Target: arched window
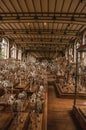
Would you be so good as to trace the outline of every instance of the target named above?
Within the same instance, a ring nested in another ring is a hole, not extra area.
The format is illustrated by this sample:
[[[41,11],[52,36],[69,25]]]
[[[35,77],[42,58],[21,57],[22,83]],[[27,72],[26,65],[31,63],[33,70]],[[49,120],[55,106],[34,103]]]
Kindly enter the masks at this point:
[[[16,59],[16,48],[13,44],[13,47],[11,49],[11,58]]]
[[[5,59],[9,58],[9,42],[7,38],[2,38],[1,45],[1,58]]]
[[[74,62],[76,62],[76,51],[80,46],[80,41],[76,39],[74,46]],[[79,56],[79,62],[80,60],[80,52],[79,54],[78,58]]]
[[[79,41],[77,41],[76,45],[76,49],[78,49],[81,45]],[[81,53],[78,53],[78,60],[80,63],[81,57]]]
[[[22,52],[21,50],[18,50],[18,60],[21,60]]]
[[[86,64],[86,53],[84,52],[82,52],[82,61],[85,66]],[[83,45],[85,45],[86,43],[86,30],[83,35]]]
[[[84,32],[83,37],[83,45],[86,44],[86,32]]]
[[[76,48],[77,50],[80,46],[80,44],[78,40],[76,44]]]

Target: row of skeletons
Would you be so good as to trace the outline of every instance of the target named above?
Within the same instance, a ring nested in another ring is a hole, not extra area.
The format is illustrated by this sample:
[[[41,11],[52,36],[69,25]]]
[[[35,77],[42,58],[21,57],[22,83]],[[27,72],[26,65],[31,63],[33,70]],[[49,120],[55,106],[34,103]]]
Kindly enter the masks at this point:
[[[75,78],[75,74],[76,70],[75,65],[73,65],[73,64],[68,62],[68,59],[67,61],[65,57],[60,57],[54,62],[57,62],[57,76],[58,76],[62,77],[58,79],[59,81],[59,85],[58,83],[59,87],[61,87],[63,92],[69,93],[73,93],[74,91]]]
[[[69,64],[68,59],[67,61],[65,57],[60,57],[55,61],[57,64],[57,75],[59,76],[63,76],[63,78],[59,79],[59,81],[60,79],[59,84],[62,88],[64,92],[70,93],[74,93],[75,89],[75,83],[76,71],[77,67],[76,69],[76,63],[70,62]],[[78,69],[79,74],[78,77],[78,86],[77,91],[80,93],[82,93],[86,91],[86,65],[85,65],[81,63],[81,64],[78,65],[79,68]]]
[[[18,112],[17,116],[18,114],[17,122],[15,123],[18,123],[22,121],[22,114],[24,103],[27,99],[27,92],[25,91],[19,92],[16,99],[13,95],[15,86],[15,84],[19,83],[21,87],[22,83],[22,80],[24,83],[28,82],[28,87],[30,90],[31,91],[35,85],[37,87],[37,91],[30,97],[30,106],[32,107],[32,105],[33,103],[35,107],[34,108],[36,113],[40,113],[41,110],[42,112],[43,102],[44,100],[42,99],[43,93],[44,95],[45,86],[47,83],[47,75],[46,71],[47,65],[46,63],[29,63],[21,62],[21,63],[18,61],[2,60],[0,63],[0,89],[3,89],[5,94],[0,96],[0,101],[2,101],[8,104],[10,104],[12,112],[18,111],[16,112]],[[31,108],[31,110],[33,113],[33,109]],[[10,95],[10,96],[7,95],[11,94]]]

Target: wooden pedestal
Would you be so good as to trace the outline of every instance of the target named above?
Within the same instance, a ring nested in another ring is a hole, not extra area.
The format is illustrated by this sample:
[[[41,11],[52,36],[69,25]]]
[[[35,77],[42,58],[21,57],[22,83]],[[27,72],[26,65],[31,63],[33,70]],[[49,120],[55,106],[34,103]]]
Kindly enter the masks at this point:
[[[18,115],[15,117],[10,126],[8,130],[27,130],[28,128],[29,118],[29,114],[25,112],[23,112],[20,117],[20,119]]]
[[[86,130],[86,117],[81,109],[77,108],[78,107],[73,107],[73,113],[76,118],[76,120],[80,123],[80,127],[81,126],[83,130]]]
[[[8,128],[14,116],[15,115],[13,115],[10,113],[1,113],[0,111],[0,130],[8,130]]]

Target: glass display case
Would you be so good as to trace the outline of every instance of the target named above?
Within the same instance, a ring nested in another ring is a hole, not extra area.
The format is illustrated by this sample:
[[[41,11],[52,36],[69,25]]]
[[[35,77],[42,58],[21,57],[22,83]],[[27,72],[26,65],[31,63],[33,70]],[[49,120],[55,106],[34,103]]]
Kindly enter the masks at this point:
[[[31,127],[31,130],[35,129],[39,129],[40,124],[42,126],[44,116],[46,95],[47,91],[47,64],[44,62],[40,63],[34,62],[36,63],[27,63],[22,61],[18,61],[14,59],[3,59],[1,60],[0,61],[0,118],[0,130],[2,129],[5,130],[3,129],[15,130],[13,129],[19,130],[28,129],[28,127]],[[35,123],[36,125],[33,124]],[[6,125],[3,125],[4,124]]]
[[[86,44],[81,46],[77,49],[76,56],[76,69],[75,84],[75,92],[74,101],[73,112],[76,118],[80,124],[83,129],[84,130],[86,130]],[[81,60],[78,59],[81,58]],[[80,96],[79,94],[80,92]],[[80,56],[82,57],[79,57]]]

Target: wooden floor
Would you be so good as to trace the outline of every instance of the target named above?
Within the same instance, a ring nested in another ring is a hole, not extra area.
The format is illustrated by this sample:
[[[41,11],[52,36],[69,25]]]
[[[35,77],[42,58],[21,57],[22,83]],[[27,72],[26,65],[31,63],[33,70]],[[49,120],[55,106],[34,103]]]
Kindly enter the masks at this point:
[[[48,123],[47,130],[82,130],[78,124],[77,123],[73,118],[74,118],[71,111],[73,106],[73,99],[61,99],[56,97],[54,86],[50,85],[48,89],[48,121],[47,121]]]

